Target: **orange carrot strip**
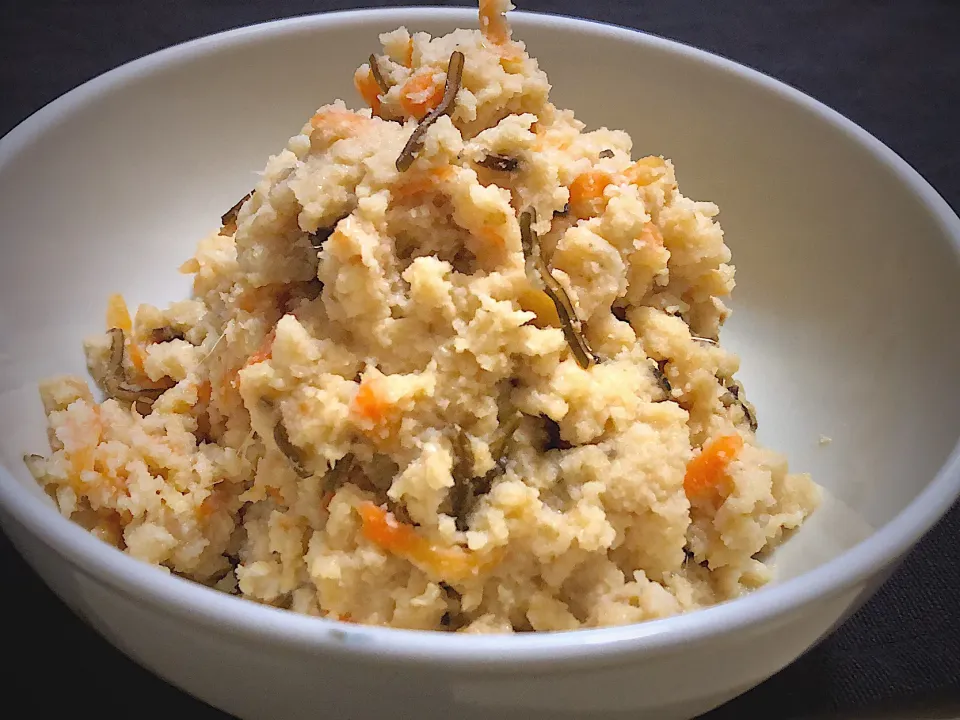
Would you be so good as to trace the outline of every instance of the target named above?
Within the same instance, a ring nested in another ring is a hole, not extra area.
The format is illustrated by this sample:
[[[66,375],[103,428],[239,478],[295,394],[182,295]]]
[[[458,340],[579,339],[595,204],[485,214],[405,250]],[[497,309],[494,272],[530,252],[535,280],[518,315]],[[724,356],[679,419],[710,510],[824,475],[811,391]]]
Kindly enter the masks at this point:
[[[444,92],[444,84],[436,82],[434,78],[436,70],[432,68],[427,68],[418,72],[405,82],[401,90],[400,103],[404,113],[420,120],[439,105],[443,98]]]
[[[142,347],[131,339],[128,343],[127,348],[127,353],[133,367],[141,374],[145,373],[144,367],[145,357]]]
[[[325,148],[338,141],[359,135],[367,128],[371,127],[373,120],[365,116],[342,108],[333,107],[323,109],[316,113],[311,119],[310,123],[313,129],[311,135],[312,139],[319,141]]]
[[[133,340],[133,324],[127,304],[121,294],[112,294],[108,299],[107,304],[106,321],[107,329],[118,328],[124,331],[127,338],[126,352],[134,368],[140,373],[144,373],[144,353],[140,345]]]
[[[364,418],[374,423],[379,423],[384,419],[391,405],[377,394],[369,382],[362,382],[354,400],[354,405],[358,414]]]
[[[704,445],[700,453],[689,462],[684,476],[684,490],[690,500],[699,499],[714,493],[723,495],[725,489],[722,485],[727,476],[728,466],[742,450],[744,442],[740,435],[729,435],[719,437]]]
[[[197,403],[203,405],[209,404],[212,394],[212,387],[209,380],[205,380],[197,386]]]
[[[403,63],[408,68],[412,67],[413,60],[414,46],[413,38],[412,37],[408,39],[404,58]]]
[[[354,78],[354,83],[356,88],[363,99],[371,108],[374,114],[379,114],[381,106],[380,89],[370,69],[365,73],[358,72]]]
[[[505,17],[505,11],[507,3],[502,0],[479,0],[479,14],[481,31],[484,37],[492,43],[499,45],[508,42],[511,37],[511,31]]]
[[[612,176],[607,172],[600,170],[591,170],[578,175],[569,187],[570,199],[570,210],[580,219],[598,216],[605,209],[606,201],[604,194],[606,187],[612,183]]]
[[[417,546],[419,538],[411,526],[396,521],[392,514],[371,502],[362,502],[358,508],[362,523],[362,530],[364,537],[373,542],[382,548],[396,554],[404,554],[409,552]]]
[[[268,333],[260,347],[252,354],[248,358],[242,367],[225,373],[221,382],[221,397],[225,396],[229,388],[238,389],[239,379],[239,372],[243,369],[252,365],[272,359],[272,346],[275,339],[275,328]]]
[[[114,328],[118,328],[127,333],[132,332],[132,321],[127,304],[121,294],[116,293],[109,296],[107,303],[106,322],[108,329]]]
[[[491,562],[495,558],[481,558],[458,547],[440,548],[431,545],[429,541],[419,535],[412,526],[398,522],[391,513],[369,501],[364,501],[357,507],[362,523],[362,535],[386,551],[405,559],[433,575],[451,580],[466,577]]]
[[[272,359],[272,348],[275,338],[275,329],[270,331],[259,348],[248,358],[244,366],[245,367]]]

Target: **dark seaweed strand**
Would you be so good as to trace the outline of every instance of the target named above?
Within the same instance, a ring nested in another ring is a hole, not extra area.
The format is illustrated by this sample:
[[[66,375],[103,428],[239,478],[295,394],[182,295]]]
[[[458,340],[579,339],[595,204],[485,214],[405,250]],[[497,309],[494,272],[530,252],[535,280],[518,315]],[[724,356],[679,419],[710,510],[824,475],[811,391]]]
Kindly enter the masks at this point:
[[[476,495],[472,472],[473,462],[472,448],[465,432],[460,428],[454,437],[454,449],[456,460],[452,473],[454,485],[451,491],[451,508],[458,531],[465,532],[468,528],[467,518]]]
[[[554,420],[546,415],[542,415],[544,429],[547,435],[546,450],[567,450],[575,447],[571,443],[565,440],[562,436],[560,425]]]
[[[448,596],[458,600],[461,598],[461,594],[452,586],[448,583],[444,581],[440,581],[438,584],[439,586],[444,592]]]
[[[753,409],[750,404],[750,403],[745,400],[739,400],[742,409],[750,427],[753,432],[756,433],[758,429],[758,420]]]
[[[465,532],[468,528],[468,517],[472,511],[478,498],[488,493],[492,486],[493,480],[505,471],[507,456],[507,446],[519,427],[522,416],[517,412],[511,419],[501,424],[500,431],[490,446],[490,452],[496,465],[481,478],[472,477],[473,458],[472,449],[466,434],[462,429],[457,432],[453,446],[456,458],[456,463],[452,471],[454,486],[451,490],[451,506],[458,531]]]
[[[493,481],[505,472],[508,458],[507,453],[508,444],[519,427],[522,418],[522,414],[518,413],[509,420],[501,424],[500,433],[491,445],[490,451],[495,463],[494,467],[487,472],[482,478],[474,481],[475,493],[478,496],[486,495],[491,490]]]
[[[534,209],[529,209],[520,214],[521,239],[525,255],[533,262],[545,291],[554,304],[561,322],[562,329],[575,360],[581,368],[587,368],[599,361],[582,334],[582,327],[573,304],[564,288],[553,276],[540,254],[539,241],[532,227],[536,219]]]
[[[311,244],[314,249],[319,251],[323,245],[335,231],[339,223],[343,220],[349,217],[350,213],[348,212],[333,222],[329,227],[319,228],[314,232],[308,234]]]
[[[319,251],[327,240],[334,232],[336,225],[326,228],[320,228],[316,231],[312,233],[309,233],[309,237],[311,245],[315,250]]]
[[[510,441],[519,428],[522,418],[522,414],[518,412],[513,415],[510,419],[501,424],[500,433],[497,438],[492,450],[492,454],[498,467],[502,470],[505,463],[507,446]]]
[[[225,227],[236,222],[238,214],[244,203],[252,197],[254,191],[250,191],[225,213],[221,217],[221,223],[222,227]]]
[[[598,157],[601,159],[613,158],[615,154],[612,149],[604,149],[599,153]]]
[[[514,172],[519,168],[520,164],[519,158],[490,154],[485,157],[481,160],[477,162],[478,165],[487,169],[500,172]]]
[[[414,521],[410,515],[407,507],[404,502],[387,497],[386,503],[388,511],[393,515],[394,519],[403,524],[410,525],[414,527],[420,527],[419,523]]]
[[[533,263],[535,237],[532,229],[532,225],[536,211],[528,210],[521,213],[519,217],[519,223],[521,234],[521,242],[525,260],[527,260],[528,264]]]
[[[421,146],[424,135],[432,124],[442,116],[451,112],[454,106],[457,93],[459,92],[465,58],[461,51],[453,51],[448,65],[443,98],[439,105],[422,119],[411,135],[400,154],[396,162],[396,167],[399,172],[404,172],[412,165],[415,159],[415,155]]]
[[[375,54],[371,54],[369,57],[369,63],[372,75],[382,94],[386,94],[390,88],[381,72],[377,58]]]
[[[170,326],[163,326],[154,329],[150,332],[149,339],[151,343],[156,344],[171,342],[175,340],[185,340],[185,334],[180,330]]]
[[[654,362],[653,368],[653,372],[658,384],[665,394],[668,399],[672,396],[672,388],[666,375],[664,367],[667,361]]]
[[[111,398],[132,403],[143,403],[149,406],[176,383],[169,383],[165,386],[157,387],[144,387],[130,383],[127,379],[124,367],[125,347],[125,332],[119,328],[111,328],[108,332],[111,342],[106,372],[104,378],[104,388],[107,395]]]
[[[758,431],[758,421],[754,411],[750,404],[745,398],[741,397],[742,387],[736,380],[730,380],[730,384],[723,383],[727,391],[741,408],[745,418],[753,432]]]
[[[443,592],[448,605],[453,604],[457,609],[453,611],[449,609],[443,614],[440,620],[440,625],[449,630],[455,629],[455,624],[459,625],[459,609],[462,596],[454,587],[443,581],[439,581],[439,587]]]
[[[345,483],[350,473],[356,465],[356,458],[352,453],[348,453],[333,464],[323,478],[323,488],[324,492],[331,492],[336,491],[339,487]]]
[[[304,467],[301,450],[291,442],[285,427],[281,421],[278,421],[274,427],[273,435],[275,443],[280,451],[286,458],[299,477],[306,478],[312,474]]]

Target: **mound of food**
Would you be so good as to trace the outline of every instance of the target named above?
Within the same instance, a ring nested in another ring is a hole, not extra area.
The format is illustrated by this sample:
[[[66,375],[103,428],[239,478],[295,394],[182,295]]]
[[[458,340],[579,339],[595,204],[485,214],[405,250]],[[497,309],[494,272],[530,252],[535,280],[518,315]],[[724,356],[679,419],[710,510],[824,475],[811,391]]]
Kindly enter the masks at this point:
[[[60,377],[41,385],[52,452],[26,461],[64,513],[128,554],[221,590],[294,611],[366,624],[467,632],[550,631],[636,622],[708,606],[765,583],[771,574],[759,556],[800,524],[819,502],[819,487],[755,440],[756,415],[735,378],[739,360],[718,343],[734,274],[714,205],[681,196],[671,162],[658,156],[632,159],[629,135],[604,128],[588,132],[572,113],[550,104],[548,79],[506,24],[507,0],[482,0],[479,31],[459,30],[438,38],[401,29],[380,36],[384,51],[356,70],[355,85],[370,108],[354,112],[340,102],[322,107],[280,153],[269,159],[258,183],[180,269],[194,276],[193,297],[162,309],[141,305],[132,319],[122,298],[110,298],[106,333],[86,342],[89,371],[107,398],[99,403],[83,378]]]

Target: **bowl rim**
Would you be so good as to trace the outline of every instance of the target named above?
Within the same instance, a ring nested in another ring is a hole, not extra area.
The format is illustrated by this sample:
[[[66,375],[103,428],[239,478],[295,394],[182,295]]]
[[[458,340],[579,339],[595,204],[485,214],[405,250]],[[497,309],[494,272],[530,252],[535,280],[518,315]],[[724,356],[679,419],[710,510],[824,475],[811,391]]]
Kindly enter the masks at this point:
[[[748,631],[751,626],[775,622],[815,600],[833,598],[853,589],[901,558],[950,507],[960,493],[960,439],[931,482],[898,514],[861,543],[800,576],[761,588],[736,600],[686,614],[630,625],[554,633],[482,636],[361,626],[279,610],[220,592],[170,574],[117,551],[62,516],[44,497],[18,482],[5,467],[0,467],[0,505],[19,525],[85,575],[108,586],[134,603],[145,603],[167,615],[280,648],[285,647],[316,654],[346,656],[356,660],[426,665],[438,668],[514,672],[519,661],[536,668],[566,668],[612,664],[628,655],[670,652],[687,643],[704,642],[724,634]],[[447,22],[453,27],[476,27],[476,11],[462,8],[402,7],[386,9],[363,9],[299,16],[237,28],[168,47],[120,66],[78,86],[29,116],[0,140],[0,171],[36,138],[108,93],[150,75],[212,53],[290,34],[332,30],[345,26]],[[526,12],[512,12],[513,27],[570,30],[588,33],[598,41],[608,38],[647,46],[687,61],[700,63],[759,87],[828,124],[880,161],[931,215],[960,257],[960,220],[945,201],[911,166],[876,138],[829,107],[786,84],[729,59],[670,40],[628,28],[572,17]]]

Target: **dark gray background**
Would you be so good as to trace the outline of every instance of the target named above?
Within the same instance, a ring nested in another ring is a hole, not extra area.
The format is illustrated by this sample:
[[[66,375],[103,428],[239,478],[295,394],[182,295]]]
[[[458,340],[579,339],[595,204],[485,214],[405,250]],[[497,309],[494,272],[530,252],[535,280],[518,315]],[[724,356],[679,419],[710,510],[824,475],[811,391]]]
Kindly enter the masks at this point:
[[[960,205],[960,48],[960,0],[909,2],[854,0],[635,0],[598,0],[590,4],[571,0],[530,0],[521,4],[525,10],[575,15],[641,29],[722,54],[790,83],[842,112],[893,148],[924,175],[956,210]],[[906,710],[904,717],[920,717],[913,702],[940,709],[960,707],[960,509],[956,506],[872,601],[831,638],[761,686],[707,717],[714,720],[755,715],[774,718],[835,718]],[[353,7],[411,4],[370,0],[259,0],[47,1],[35,3],[0,1],[0,134],[67,90],[115,66],[168,45],[230,28],[279,17]],[[157,680],[119,654],[77,620],[40,583],[0,535],[0,561],[4,570],[5,655],[17,664],[5,683],[35,701],[40,718],[91,710],[105,718],[130,716],[129,696],[135,695],[150,708],[149,717],[225,718]]]

